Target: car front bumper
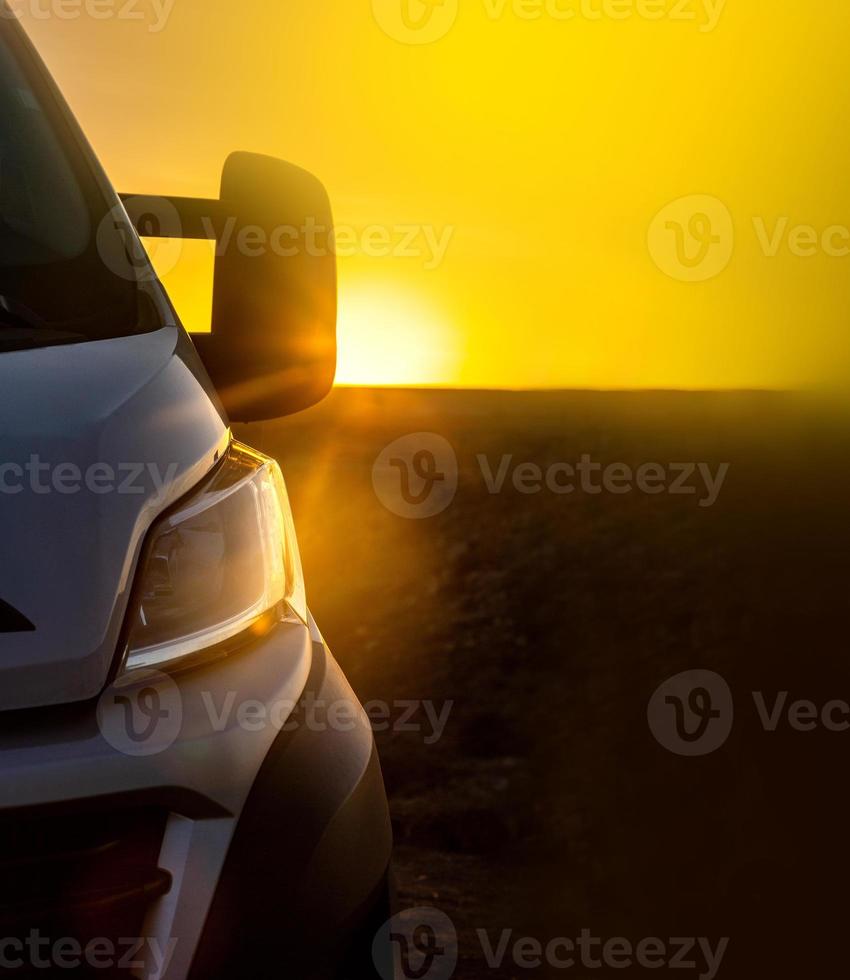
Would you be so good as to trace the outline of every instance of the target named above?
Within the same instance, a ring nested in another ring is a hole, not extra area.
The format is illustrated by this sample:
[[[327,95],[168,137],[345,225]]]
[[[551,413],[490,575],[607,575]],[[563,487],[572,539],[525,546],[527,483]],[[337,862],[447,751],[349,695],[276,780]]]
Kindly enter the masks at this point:
[[[155,706],[164,719],[155,738],[138,741],[119,738],[127,708],[109,692],[94,704],[0,717],[0,821],[12,828],[54,819],[60,828],[71,818],[77,826],[102,826],[118,836],[130,813],[161,813],[163,824],[156,871],[171,876],[168,892],[154,897],[141,916],[135,974],[164,980],[235,975],[236,964],[254,963],[253,976],[280,975],[288,963],[330,961],[362,920],[386,876],[391,850],[391,835],[386,799],[371,728],[347,682],[312,621],[309,627],[285,622],[240,655],[167,679],[151,681],[142,705]],[[14,905],[11,894],[0,905]]]

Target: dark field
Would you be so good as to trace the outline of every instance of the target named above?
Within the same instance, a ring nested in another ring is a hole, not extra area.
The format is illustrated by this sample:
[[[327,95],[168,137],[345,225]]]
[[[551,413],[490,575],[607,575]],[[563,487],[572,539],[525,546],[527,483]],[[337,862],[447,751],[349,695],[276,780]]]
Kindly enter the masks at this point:
[[[818,705],[849,699],[847,506],[850,439],[811,403],[788,396],[761,394],[534,394],[337,390],[323,406],[298,418],[237,433],[282,461],[296,512],[311,609],[362,700],[454,702],[442,739],[426,745],[433,726],[418,712],[424,731],[378,733],[395,829],[401,906],[432,905],[449,914],[459,933],[458,977],[508,977],[548,971],[523,969],[508,954],[500,968],[489,968],[476,930],[485,929],[495,945],[503,928],[544,941],[587,931],[602,938],[730,937],[719,977],[846,977],[849,872],[847,778],[850,732],[794,729],[783,717],[774,733],[764,730],[751,692],[762,692],[769,709],[780,691]],[[500,495],[489,494],[475,457],[483,452],[496,467],[503,453],[545,466],[589,454],[600,463],[697,462],[732,465],[716,505],[701,509],[695,496],[520,494],[509,481]],[[421,430],[442,434],[456,449],[461,473],[457,497],[445,512],[426,521],[405,520],[383,508],[372,488],[372,463],[386,443]],[[699,759],[672,754],[655,741],[646,719],[651,694],[671,675],[697,668],[716,671],[727,680],[735,701],[735,727],[722,749]],[[638,968],[549,971],[560,976],[644,975]]]

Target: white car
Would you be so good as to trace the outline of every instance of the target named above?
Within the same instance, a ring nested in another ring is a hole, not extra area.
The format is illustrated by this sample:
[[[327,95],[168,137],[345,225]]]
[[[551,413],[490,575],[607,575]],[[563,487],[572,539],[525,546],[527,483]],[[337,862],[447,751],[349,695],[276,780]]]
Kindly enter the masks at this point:
[[[290,164],[245,153],[234,154],[225,165],[219,202],[116,195],[39,58],[7,7],[0,12],[0,789],[0,971],[187,979],[386,975],[387,951],[372,938],[389,914],[390,820],[372,730],[309,612],[284,480],[276,462],[234,441],[230,422],[276,418],[313,405],[329,391],[335,372],[336,275],[328,198],[318,180]],[[138,230],[161,237],[217,237],[213,331],[193,341],[182,326],[141,245]]]

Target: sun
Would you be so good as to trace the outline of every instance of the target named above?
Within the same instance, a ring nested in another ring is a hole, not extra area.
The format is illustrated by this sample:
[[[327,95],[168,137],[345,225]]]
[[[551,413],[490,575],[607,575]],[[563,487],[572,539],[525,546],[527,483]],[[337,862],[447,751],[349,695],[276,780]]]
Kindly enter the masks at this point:
[[[421,386],[445,384],[446,379],[457,377],[460,359],[456,333],[444,317],[418,295],[405,292],[402,288],[373,284],[354,284],[341,288],[338,333],[339,355],[337,383],[346,385]]]

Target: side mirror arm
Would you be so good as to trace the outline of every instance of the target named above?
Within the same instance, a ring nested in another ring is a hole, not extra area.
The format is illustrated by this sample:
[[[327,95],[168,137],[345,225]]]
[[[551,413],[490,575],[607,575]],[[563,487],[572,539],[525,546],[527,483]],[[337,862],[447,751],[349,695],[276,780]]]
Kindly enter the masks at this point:
[[[166,196],[120,194],[120,198],[138,234],[143,237],[157,237],[188,240],[216,240],[222,236],[230,219],[230,210],[220,200]]]

